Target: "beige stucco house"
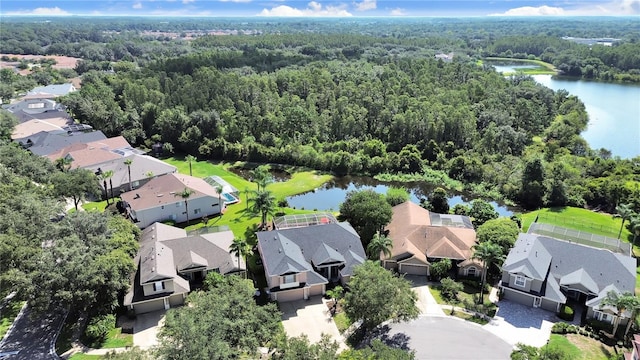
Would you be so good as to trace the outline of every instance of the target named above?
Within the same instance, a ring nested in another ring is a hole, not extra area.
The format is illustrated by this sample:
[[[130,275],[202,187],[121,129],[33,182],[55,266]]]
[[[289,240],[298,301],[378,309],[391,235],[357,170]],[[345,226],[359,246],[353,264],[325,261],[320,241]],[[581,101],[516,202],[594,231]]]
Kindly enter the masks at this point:
[[[470,220],[467,216],[433,213],[412,202],[408,201],[393,207],[392,220],[386,229],[389,237],[394,243],[389,257],[382,255],[382,261],[385,268],[394,270],[400,273],[416,275],[430,275],[429,270],[432,262],[441,259],[450,259],[457,268],[458,275],[467,276],[480,276],[482,272],[482,263],[472,258],[472,248],[476,243],[476,233]]]

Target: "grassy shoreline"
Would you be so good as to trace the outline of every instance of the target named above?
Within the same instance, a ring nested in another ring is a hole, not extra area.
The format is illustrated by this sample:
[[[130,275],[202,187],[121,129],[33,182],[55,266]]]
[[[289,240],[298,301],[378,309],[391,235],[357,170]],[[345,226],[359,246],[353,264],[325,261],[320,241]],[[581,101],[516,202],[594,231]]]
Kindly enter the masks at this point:
[[[483,61],[494,62],[503,62],[522,63],[526,63],[533,64],[538,66],[537,68],[529,69],[524,69],[518,72],[504,73],[504,75],[512,75],[518,73],[522,73],[528,75],[557,75],[558,73],[557,69],[551,64],[540,60],[520,59],[509,58],[501,57],[488,57],[483,59]]]

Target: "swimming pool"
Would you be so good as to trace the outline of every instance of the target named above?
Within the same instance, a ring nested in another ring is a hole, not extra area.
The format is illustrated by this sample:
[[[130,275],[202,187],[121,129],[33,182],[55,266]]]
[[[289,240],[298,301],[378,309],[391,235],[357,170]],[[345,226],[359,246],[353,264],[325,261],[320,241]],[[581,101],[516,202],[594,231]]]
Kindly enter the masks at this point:
[[[233,204],[238,202],[239,200],[239,199],[228,193],[223,193],[222,196],[225,200],[225,204]]]

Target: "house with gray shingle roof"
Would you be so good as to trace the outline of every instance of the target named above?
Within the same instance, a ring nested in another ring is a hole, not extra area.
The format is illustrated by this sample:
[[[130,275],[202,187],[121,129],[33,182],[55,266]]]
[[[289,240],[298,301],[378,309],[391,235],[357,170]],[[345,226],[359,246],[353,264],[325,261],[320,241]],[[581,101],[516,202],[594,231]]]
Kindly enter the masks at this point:
[[[561,306],[571,300],[586,307],[586,316],[602,321],[613,322],[616,310],[600,304],[609,291],[634,293],[636,277],[636,260],[628,255],[613,252],[607,249],[602,249],[531,233],[521,233],[502,266],[503,272],[500,286],[505,298],[523,304],[556,312],[560,310]],[[623,313],[621,323],[627,322]]]
[[[124,305],[137,314],[165,309],[183,304],[186,297],[193,287],[200,285],[208,273],[213,271],[224,275],[231,274],[242,274],[246,269],[244,261],[231,254],[229,250],[235,236],[228,230],[219,232],[194,235],[188,235],[185,230],[160,223],[155,223],[144,230],[141,237],[139,252],[135,259],[138,268],[129,291],[124,297]]]
[[[326,285],[332,282],[339,282],[346,286],[353,271],[354,267],[365,262],[366,257],[360,238],[348,222],[340,223],[323,215],[327,222],[319,221],[312,225],[294,227],[258,232],[258,248],[264,268],[268,286],[267,290],[273,300],[282,301],[290,301],[302,299],[307,299],[311,296],[325,294]]]

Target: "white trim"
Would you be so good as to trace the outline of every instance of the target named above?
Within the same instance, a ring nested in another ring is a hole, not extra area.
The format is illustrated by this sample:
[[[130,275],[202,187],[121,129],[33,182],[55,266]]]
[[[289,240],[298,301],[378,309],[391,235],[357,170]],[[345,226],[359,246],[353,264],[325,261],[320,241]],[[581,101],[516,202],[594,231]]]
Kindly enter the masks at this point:
[[[533,303],[533,307],[535,308],[539,308],[541,305],[542,301],[542,297],[534,297]]]

